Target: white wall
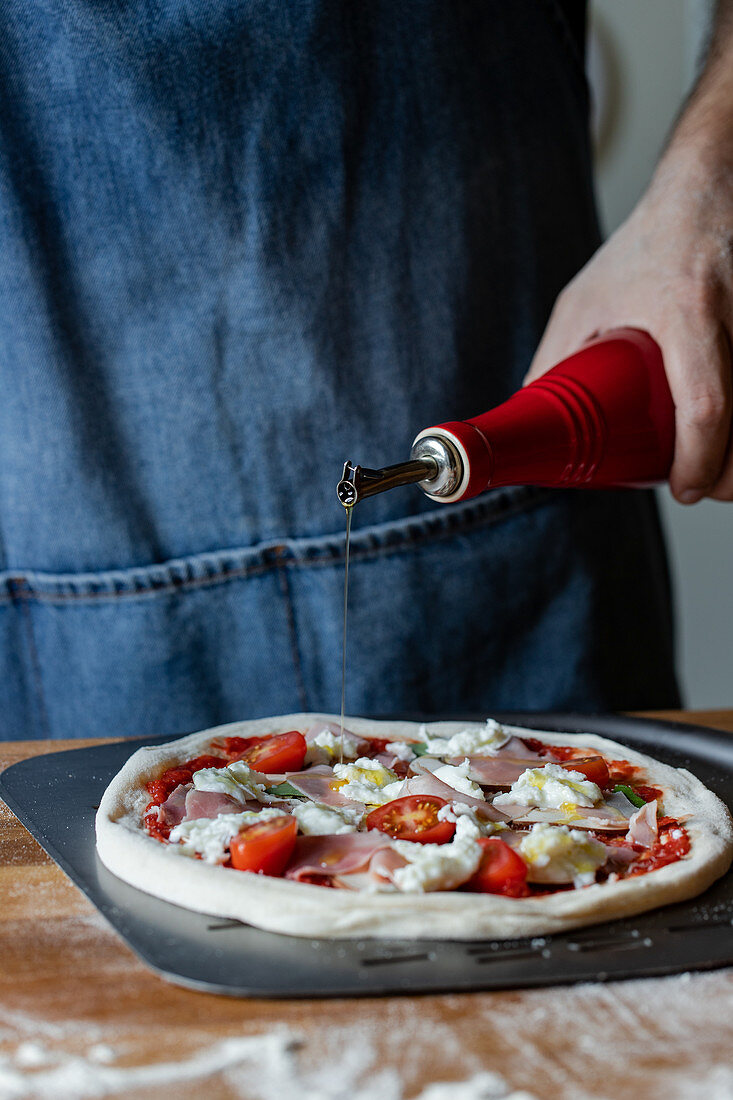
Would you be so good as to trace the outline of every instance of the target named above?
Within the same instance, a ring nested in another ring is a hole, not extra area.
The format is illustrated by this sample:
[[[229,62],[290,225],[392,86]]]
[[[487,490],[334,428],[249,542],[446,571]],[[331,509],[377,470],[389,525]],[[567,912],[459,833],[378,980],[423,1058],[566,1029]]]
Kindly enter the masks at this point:
[[[598,108],[596,113],[598,201],[605,229],[609,232],[624,219],[650,178],[657,157],[692,80],[708,20],[710,0],[591,0],[590,76],[597,93]],[[659,494],[667,526],[678,607],[680,669],[686,704],[693,707],[733,707],[733,504],[705,501],[688,509],[676,504],[666,489]]]

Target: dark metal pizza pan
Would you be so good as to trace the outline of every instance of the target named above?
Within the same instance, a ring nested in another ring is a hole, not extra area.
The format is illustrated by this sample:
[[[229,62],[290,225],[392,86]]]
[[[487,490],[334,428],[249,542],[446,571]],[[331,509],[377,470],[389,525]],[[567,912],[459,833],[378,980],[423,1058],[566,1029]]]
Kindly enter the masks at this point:
[[[268,933],[234,921],[205,917],[151,897],[109,874],[95,855],[94,814],[105,787],[133,751],[153,738],[71,750],[34,757],[11,766],[0,777],[0,796],[49,854],[92,901],[132,949],[162,977],[190,988],[234,996],[313,997],[499,989],[659,975],[733,965],[733,874],[729,873],[699,898],[646,914],[560,935],[517,940],[462,942],[359,940],[352,941],[314,940]],[[728,804],[733,806],[733,735],[693,726],[625,717],[518,713],[496,717],[531,728],[572,732],[595,732],[649,753],[671,765],[687,767]]]

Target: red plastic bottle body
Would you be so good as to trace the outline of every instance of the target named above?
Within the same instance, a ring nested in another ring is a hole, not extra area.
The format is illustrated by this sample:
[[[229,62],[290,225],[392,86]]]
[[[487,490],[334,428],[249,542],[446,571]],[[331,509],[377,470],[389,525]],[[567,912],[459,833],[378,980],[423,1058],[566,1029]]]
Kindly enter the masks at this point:
[[[495,486],[531,484],[553,487],[603,488],[648,486],[666,480],[671,466],[674,446],[674,407],[658,345],[647,333],[633,329],[619,329],[591,342],[499,406],[468,421],[447,423],[420,433],[420,437],[430,435],[447,436],[456,445],[464,461],[464,478],[451,500],[466,499]]]

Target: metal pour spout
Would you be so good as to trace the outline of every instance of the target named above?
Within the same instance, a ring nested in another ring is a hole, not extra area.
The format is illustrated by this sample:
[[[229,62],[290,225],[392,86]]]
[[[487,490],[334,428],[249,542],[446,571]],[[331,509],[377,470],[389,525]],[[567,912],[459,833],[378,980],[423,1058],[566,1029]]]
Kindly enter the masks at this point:
[[[338,498],[344,507],[349,508],[362,499],[402,485],[411,484],[434,479],[439,471],[435,460],[412,460],[376,470],[345,462],[342,478],[337,487]]]
[[[337,484],[337,495],[340,502],[347,509],[352,507],[360,500],[402,485],[417,484],[431,496],[447,496],[461,480],[463,467],[456,449],[446,440],[436,437],[422,437],[413,447],[410,460],[376,470],[345,462],[341,481]]]

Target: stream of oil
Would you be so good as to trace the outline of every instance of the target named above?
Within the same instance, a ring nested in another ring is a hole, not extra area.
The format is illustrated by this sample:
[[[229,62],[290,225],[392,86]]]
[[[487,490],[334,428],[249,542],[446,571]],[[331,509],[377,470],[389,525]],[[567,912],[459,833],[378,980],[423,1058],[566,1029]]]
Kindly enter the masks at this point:
[[[347,619],[350,539],[351,522],[353,506],[347,506],[346,511],[345,565],[344,584],[343,618],[342,653],[341,704],[340,719],[340,762],[343,763],[344,722],[345,708],[346,662]]]

